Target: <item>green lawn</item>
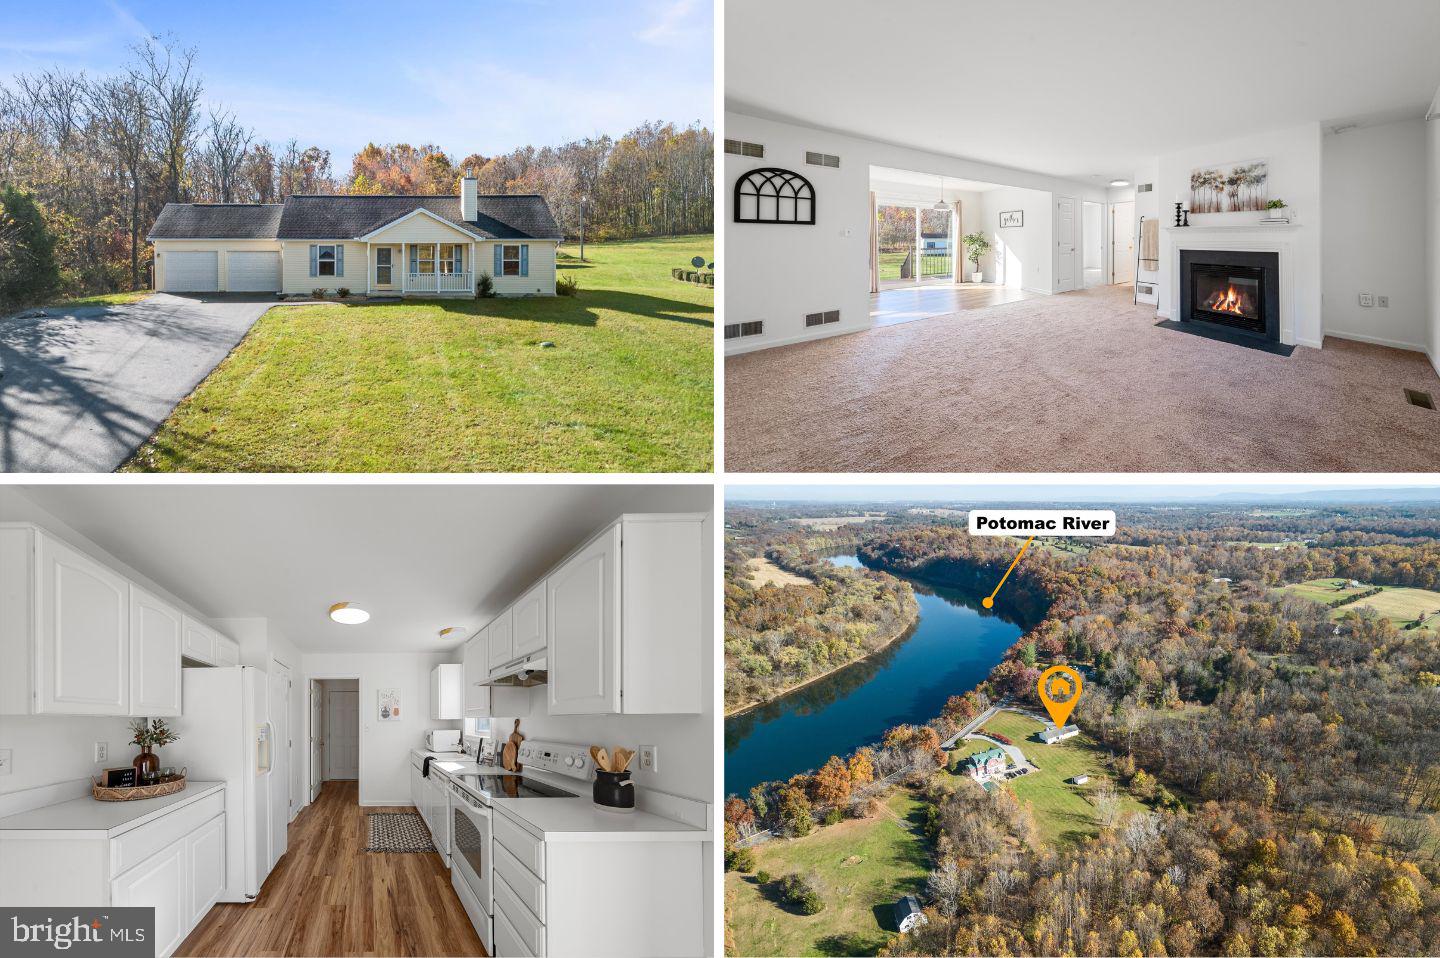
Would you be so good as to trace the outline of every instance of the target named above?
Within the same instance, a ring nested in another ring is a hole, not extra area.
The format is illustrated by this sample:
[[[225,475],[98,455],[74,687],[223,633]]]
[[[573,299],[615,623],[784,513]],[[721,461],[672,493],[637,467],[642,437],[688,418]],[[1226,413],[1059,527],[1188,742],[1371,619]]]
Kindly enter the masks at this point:
[[[825,909],[813,916],[801,915],[776,902],[772,889],[760,889],[753,874],[728,873],[725,877],[727,921],[739,955],[789,956],[838,954],[853,955],[873,954],[893,936],[892,906],[903,894],[922,891],[930,868],[929,853],[920,830],[924,803],[903,788],[892,794],[887,804],[888,812],[874,819],[850,820],[819,829],[805,838],[770,842],[756,848],[757,869],[769,871],[774,881],[794,871],[815,875],[824,887]]]
[[[1087,797],[1107,775],[1102,764],[1104,754],[1094,741],[1084,734],[1053,745],[1046,745],[1032,738],[1046,723],[1011,712],[1001,712],[982,727],[981,732],[998,732],[1011,740],[1037,766],[1037,770],[1009,781],[1007,785],[1020,800],[1030,802],[1043,842],[1059,845],[1074,845],[1099,833],[1100,826],[1095,808]],[[1144,806],[1120,788],[1122,812],[1142,810]],[[1089,774],[1090,782],[1083,786],[1072,785],[1068,780],[1079,774]]]
[[[1400,628],[1407,628],[1423,615],[1426,619],[1421,625],[1432,626],[1436,624],[1435,614],[1440,611],[1440,592],[1413,588],[1384,586],[1381,592],[1338,607],[1331,611],[1331,617],[1338,619],[1350,611],[1366,608],[1387,619]],[[1364,585],[1360,588],[1336,588],[1345,584],[1346,579],[1328,578],[1309,581],[1282,587],[1280,591],[1311,600],[1327,603],[1339,597],[1357,595],[1369,590],[1374,586]]]
[[[107,305],[120,305],[140,301],[153,294],[149,289],[140,291],[107,293],[65,300],[45,307],[47,309],[62,309],[86,306]]]
[[[713,258],[713,236],[702,235],[587,246],[585,264],[563,249],[558,274],[578,278],[580,293],[575,297],[288,306],[268,311],[233,352],[122,468],[127,471],[544,472],[634,471],[639,472],[710,471],[713,467],[713,289],[673,280],[669,270],[698,254]]]

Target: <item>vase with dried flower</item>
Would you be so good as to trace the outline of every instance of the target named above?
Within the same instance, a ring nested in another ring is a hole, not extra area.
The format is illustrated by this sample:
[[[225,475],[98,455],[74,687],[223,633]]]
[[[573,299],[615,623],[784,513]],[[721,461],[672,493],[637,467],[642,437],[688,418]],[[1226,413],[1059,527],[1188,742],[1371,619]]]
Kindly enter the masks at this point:
[[[158,777],[159,757],[155,754],[154,749],[176,742],[178,738],[162,718],[138,718],[131,723],[132,743],[141,747],[141,753],[135,757],[132,764],[136,770],[137,785],[153,781]]]

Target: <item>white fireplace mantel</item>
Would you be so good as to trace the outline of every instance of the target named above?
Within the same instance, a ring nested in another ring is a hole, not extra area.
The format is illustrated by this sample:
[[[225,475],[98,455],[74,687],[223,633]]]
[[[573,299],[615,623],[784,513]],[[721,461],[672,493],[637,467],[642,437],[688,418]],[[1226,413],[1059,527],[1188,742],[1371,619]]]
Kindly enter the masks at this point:
[[[1280,340],[1283,344],[1296,345],[1295,316],[1295,234],[1299,228],[1296,224],[1263,226],[1255,224],[1232,226],[1162,227],[1168,241],[1169,294],[1160,315],[1166,319],[1174,319],[1180,314],[1180,254],[1182,250],[1218,250],[1252,252],[1273,252],[1279,254]],[[1307,342],[1303,345],[1320,345]]]

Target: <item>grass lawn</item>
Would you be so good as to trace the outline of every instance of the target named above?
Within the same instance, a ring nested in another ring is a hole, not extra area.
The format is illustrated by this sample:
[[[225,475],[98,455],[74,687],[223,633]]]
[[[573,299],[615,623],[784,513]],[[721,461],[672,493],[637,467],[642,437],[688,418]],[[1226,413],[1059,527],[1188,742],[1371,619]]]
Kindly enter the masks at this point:
[[[1250,547],[1271,550],[1279,550],[1293,546],[1303,548],[1308,548],[1302,540],[1285,540],[1278,542],[1250,541],[1230,541],[1223,544],[1236,547]]]
[[[1371,587],[1363,585],[1358,588],[1349,588],[1344,585],[1349,580],[1342,578],[1324,578],[1283,586],[1280,591],[1299,597],[1327,604],[1337,599],[1361,594]]]
[[[1045,727],[1045,723],[1011,712],[1002,711],[988,722],[980,731],[1002,733],[1021,749],[1039,769],[1005,783],[1020,800],[1030,802],[1043,841],[1056,845],[1074,845],[1097,834],[1100,828],[1093,806],[1087,797],[1107,775],[1103,770],[1101,749],[1085,734],[1051,745],[1046,745],[1031,737]],[[1120,788],[1122,812],[1143,810],[1143,805]],[[1071,785],[1068,780],[1079,774],[1090,775],[1090,782],[1083,786]]]
[[[89,296],[66,300],[48,305],[44,309],[62,309],[86,306],[109,305],[120,305],[140,301],[154,294],[149,289],[140,291],[108,293]]]
[[[558,275],[577,277],[581,292],[575,297],[288,306],[268,311],[235,349],[122,468],[127,471],[546,472],[632,471],[641,472],[710,471],[713,467],[713,289],[672,279],[670,269],[698,254],[713,258],[713,237],[707,235],[588,245],[584,264],[562,249]]]
[[[805,838],[770,842],[756,848],[757,869],[767,870],[775,883],[785,874],[800,872],[814,875],[824,887],[825,909],[813,916],[800,915],[774,900],[771,888],[760,889],[753,874],[726,873],[726,918],[739,955],[872,955],[893,936],[892,907],[903,894],[922,891],[930,867],[929,853],[920,831],[924,805],[911,793],[900,788],[887,800],[888,813],[871,820],[849,820],[820,829]]]

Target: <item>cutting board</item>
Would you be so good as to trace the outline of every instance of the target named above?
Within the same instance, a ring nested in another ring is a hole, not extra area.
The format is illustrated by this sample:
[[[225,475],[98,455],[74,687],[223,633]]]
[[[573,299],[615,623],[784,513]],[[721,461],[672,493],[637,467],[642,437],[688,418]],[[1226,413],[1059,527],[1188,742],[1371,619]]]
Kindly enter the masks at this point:
[[[516,718],[514,729],[502,749],[501,764],[506,770],[514,772],[520,770],[521,766],[518,760],[520,743],[524,740],[524,736],[519,732],[520,720]]]

